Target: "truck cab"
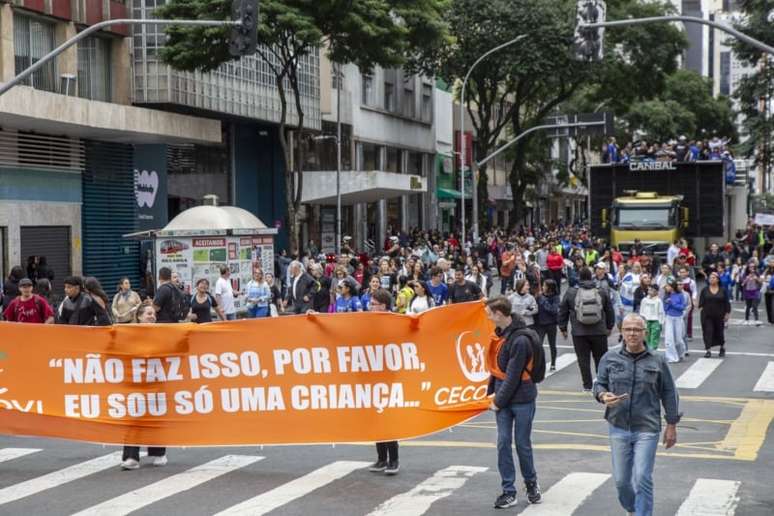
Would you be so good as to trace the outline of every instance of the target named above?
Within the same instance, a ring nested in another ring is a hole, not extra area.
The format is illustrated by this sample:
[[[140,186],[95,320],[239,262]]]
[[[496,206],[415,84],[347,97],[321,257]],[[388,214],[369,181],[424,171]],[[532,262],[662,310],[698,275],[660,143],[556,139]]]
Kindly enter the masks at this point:
[[[635,239],[640,239],[644,249],[655,255],[664,257],[671,243],[681,237],[681,230],[688,227],[688,208],[681,208],[682,196],[668,195],[660,195],[655,192],[626,192],[627,195],[615,198],[609,211],[603,209],[603,224],[609,226],[612,246],[617,246],[625,256],[629,255]]]

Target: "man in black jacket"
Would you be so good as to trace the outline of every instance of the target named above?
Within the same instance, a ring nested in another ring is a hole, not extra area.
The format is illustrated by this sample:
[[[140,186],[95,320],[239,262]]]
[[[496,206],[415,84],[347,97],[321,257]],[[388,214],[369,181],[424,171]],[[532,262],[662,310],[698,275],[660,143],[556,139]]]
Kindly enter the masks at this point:
[[[486,301],[486,311],[489,318],[496,326],[496,333],[503,341],[497,356],[497,367],[493,368],[487,394],[496,394],[490,408],[496,412],[497,433],[498,467],[501,476],[503,492],[494,503],[494,508],[507,508],[517,504],[515,481],[515,470],[512,448],[513,436],[516,435],[516,449],[522,476],[525,482],[527,497],[530,503],[539,503],[542,498],[534,465],[531,440],[532,423],[534,418],[537,393],[536,385],[531,379],[529,371],[532,363],[532,346],[527,332],[531,332],[519,316],[511,313],[511,303],[507,298],[500,296]]]
[[[302,314],[312,309],[312,301],[316,288],[316,282],[309,274],[305,272],[303,264],[297,260],[290,263],[290,282],[288,286],[285,302],[285,310],[295,314]]]
[[[96,313],[93,299],[83,291],[83,279],[78,276],[67,277],[63,280],[66,297],[59,306],[56,316],[56,323],[61,324],[90,326],[96,326]]]
[[[582,379],[584,391],[590,392],[592,387],[592,380],[590,366],[590,355],[593,355],[596,370],[602,357],[607,350],[607,338],[610,334],[615,324],[615,315],[609,295],[605,292],[597,288],[589,268],[585,267],[579,271],[579,287],[571,287],[566,293],[560,306],[559,319],[558,324],[563,337],[567,339],[567,330],[568,322],[572,323],[572,338]],[[575,301],[580,289],[589,289],[598,291],[601,305],[601,316],[599,321],[593,324],[585,324],[579,320],[575,310]]]

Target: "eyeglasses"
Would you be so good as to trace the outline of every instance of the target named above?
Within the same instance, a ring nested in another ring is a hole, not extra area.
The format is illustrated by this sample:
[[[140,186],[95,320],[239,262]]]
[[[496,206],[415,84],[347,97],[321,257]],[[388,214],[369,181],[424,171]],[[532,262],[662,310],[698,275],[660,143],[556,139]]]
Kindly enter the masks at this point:
[[[643,328],[622,328],[621,332],[624,333],[641,333],[645,331]]]

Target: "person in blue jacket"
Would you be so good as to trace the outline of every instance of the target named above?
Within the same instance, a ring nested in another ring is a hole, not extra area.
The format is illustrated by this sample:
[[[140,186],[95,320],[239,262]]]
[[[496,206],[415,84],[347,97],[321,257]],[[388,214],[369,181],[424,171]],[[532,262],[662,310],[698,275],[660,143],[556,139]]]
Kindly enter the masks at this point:
[[[669,363],[674,363],[682,361],[683,357],[687,350],[684,339],[684,322],[683,315],[686,308],[686,304],[685,299],[681,291],[682,288],[680,283],[673,279],[665,287],[664,308],[666,316],[665,323],[665,332],[666,358]]]
[[[557,353],[556,342],[558,317],[561,299],[558,290],[557,284],[553,279],[548,279],[544,281],[541,294],[537,298],[538,310],[533,328],[537,333],[542,346],[544,337],[548,336],[548,342],[551,356],[550,367],[550,371],[556,371],[556,361]]]

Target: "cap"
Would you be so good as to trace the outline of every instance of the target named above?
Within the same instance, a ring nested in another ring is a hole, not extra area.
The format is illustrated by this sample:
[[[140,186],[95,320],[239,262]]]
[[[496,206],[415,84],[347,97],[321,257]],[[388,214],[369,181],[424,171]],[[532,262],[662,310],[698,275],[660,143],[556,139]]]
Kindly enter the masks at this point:
[[[596,262],[595,268],[600,268],[607,269],[607,264],[604,262],[598,262],[597,264]]]
[[[33,282],[28,278],[23,278],[19,281],[18,285],[19,287],[28,286],[33,286]]]
[[[390,239],[391,241],[395,241],[395,242],[399,241],[399,238],[396,236],[391,236]]]
[[[343,240],[346,241],[352,240],[352,237],[350,236],[345,236],[344,235]]]

